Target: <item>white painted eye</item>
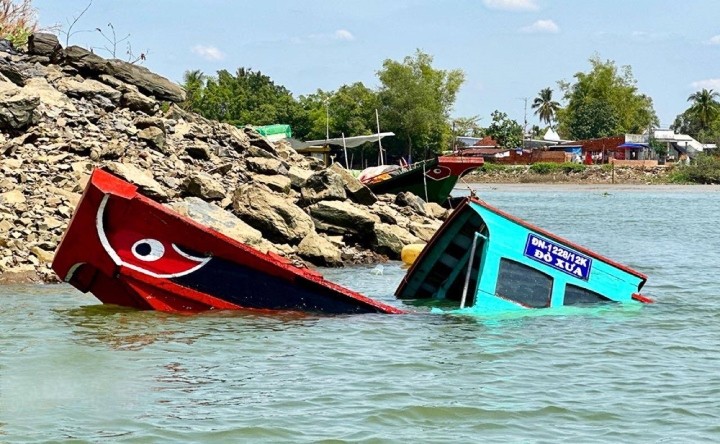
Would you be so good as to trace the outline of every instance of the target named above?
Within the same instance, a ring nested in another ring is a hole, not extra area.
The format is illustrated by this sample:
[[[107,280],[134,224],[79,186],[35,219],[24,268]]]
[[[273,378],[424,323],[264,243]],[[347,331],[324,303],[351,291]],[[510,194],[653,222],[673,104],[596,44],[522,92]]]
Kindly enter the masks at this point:
[[[132,252],[135,257],[140,260],[150,262],[160,259],[165,254],[165,249],[161,242],[154,239],[143,239],[136,242],[132,247]]]
[[[442,173],[442,169],[438,168],[435,168],[433,171],[433,173],[438,174]]]

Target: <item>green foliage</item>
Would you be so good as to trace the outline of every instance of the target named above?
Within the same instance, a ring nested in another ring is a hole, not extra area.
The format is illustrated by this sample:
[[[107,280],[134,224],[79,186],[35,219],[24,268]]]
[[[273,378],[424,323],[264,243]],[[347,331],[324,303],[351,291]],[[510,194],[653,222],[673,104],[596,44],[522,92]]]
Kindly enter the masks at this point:
[[[522,146],[523,132],[522,126],[514,120],[508,118],[507,114],[496,110],[491,114],[492,118],[492,122],[486,130],[486,134],[494,139],[502,148],[514,148]]]
[[[195,111],[207,118],[240,126],[248,125],[265,125],[277,123],[285,123],[300,127],[305,117],[304,110],[285,87],[277,85],[267,76],[251,69],[239,68],[234,75],[225,70],[217,71],[217,77],[209,77],[198,71],[185,72],[183,86],[188,96],[182,107]]]
[[[671,128],[675,131],[682,134],[687,134],[701,142],[706,143],[711,143],[720,140],[720,102],[716,99],[720,98],[720,93],[710,90],[704,89],[689,96],[687,100],[692,102],[691,106],[681,114],[677,116]]]
[[[658,124],[658,119],[653,108],[651,98],[638,92],[630,67],[626,66],[618,70],[614,62],[610,60],[603,62],[597,56],[590,59],[592,70],[588,73],[579,72],[575,74],[576,84],[558,82],[568,103],[566,108],[558,110],[557,115],[560,133],[570,138],[579,139],[602,137],[627,133],[641,133],[650,126]]]
[[[586,165],[568,162],[563,163],[543,162],[539,162],[531,165],[528,171],[538,174],[543,175],[561,173],[567,174],[574,173],[580,173],[586,170]]]
[[[533,101],[532,108],[536,110],[535,113],[539,118],[542,123],[544,121],[548,126],[554,121],[556,114],[560,108],[560,104],[556,101],[552,100],[552,88],[544,88]]]
[[[29,37],[37,28],[36,10],[33,8],[31,0],[0,0],[0,39],[5,39],[11,42],[14,47],[19,48],[26,45]]]
[[[670,173],[670,181],[677,183],[720,184],[720,157],[712,155],[703,154],[698,156],[691,165],[675,165]]]
[[[481,168],[479,170],[483,172],[490,173],[501,172],[506,171],[510,168],[504,164],[500,164],[491,162],[485,162]]]
[[[449,114],[455,101],[457,93],[464,80],[464,73],[460,70],[439,70],[432,67],[433,57],[419,50],[413,56],[408,56],[401,62],[388,59],[383,64],[383,68],[377,73],[381,83],[379,94],[381,106],[381,120],[388,131],[393,131],[396,135],[395,141],[390,140],[388,144],[397,155],[401,146],[403,153],[409,153],[415,158],[426,150],[433,152],[439,152],[450,144],[451,130],[448,124]]]

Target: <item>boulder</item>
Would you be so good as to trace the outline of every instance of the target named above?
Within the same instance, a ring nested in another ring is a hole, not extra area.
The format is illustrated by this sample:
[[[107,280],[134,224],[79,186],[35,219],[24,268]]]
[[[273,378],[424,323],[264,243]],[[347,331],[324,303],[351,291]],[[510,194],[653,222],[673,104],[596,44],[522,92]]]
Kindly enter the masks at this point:
[[[0,194],[0,204],[8,205],[12,207],[18,204],[25,203],[27,199],[26,198],[21,190],[15,189],[16,190],[11,190]]]
[[[205,201],[197,197],[188,197],[183,200],[169,204],[169,207],[184,216],[188,217],[201,224],[209,227],[233,239],[251,246],[263,252],[272,251],[276,250],[272,244],[262,237],[262,233],[258,230],[250,226],[230,212],[225,210],[214,204]]]
[[[143,92],[153,96],[160,100],[165,100],[173,102],[180,102],[184,101],[186,96],[184,90],[177,84],[159,75],[152,72],[145,67],[116,59],[106,61],[104,72],[118,79],[138,87]]]
[[[82,47],[73,45],[66,48],[64,62],[69,65],[72,66],[82,73],[87,74],[96,75],[101,74],[106,72],[105,65],[107,61],[103,58]]]
[[[85,79],[82,81],[78,81],[72,78],[65,77],[58,80],[55,85],[58,90],[72,97],[83,97],[89,99],[91,99],[96,96],[102,96],[107,98],[114,102],[118,102],[121,96],[120,92],[98,81],[91,79]]]
[[[414,221],[409,223],[407,227],[411,233],[421,239],[422,241],[427,242],[429,241],[441,225],[439,221],[432,222],[428,221],[424,223],[414,222]]]
[[[277,195],[257,185],[242,185],[235,192],[232,203],[234,212],[243,220],[263,233],[266,238],[275,243],[288,243],[293,245],[297,244],[314,229],[313,220],[301,208],[285,198]]]
[[[410,192],[402,192],[398,193],[395,199],[395,204],[402,207],[408,207],[414,212],[422,215],[426,215],[425,207],[426,203],[423,199],[416,195]]]
[[[120,105],[134,111],[139,111],[148,114],[152,114],[158,106],[158,102],[137,91],[129,91],[122,94],[120,101]]]
[[[425,204],[425,213],[432,218],[444,220],[448,216],[449,210],[434,202],[430,202]]]
[[[34,111],[40,103],[40,99],[38,95],[32,94],[25,89],[8,82],[0,82],[0,129],[7,129],[20,130],[32,125],[37,121],[37,117]]]
[[[409,222],[409,218],[402,214],[394,208],[389,205],[382,203],[378,203],[370,206],[370,211],[378,216],[382,222],[395,225],[406,226]]]
[[[307,260],[316,265],[334,267],[343,265],[342,258],[342,253],[340,249],[327,239],[313,231],[308,234],[299,244],[297,250],[297,254],[302,258]]]
[[[138,132],[137,137],[142,140],[146,141],[150,147],[162,153],[167,154],[165,133],[159,128],[155,127],[148,127]]]
[[[190,174],[183,182],[182,188],[185,194],[201,198],[208,201],[217,200],[223,200],[226,196],[226,191],[220,182],[216,180],[208,173],[198,171]]]
[[[27,79],[25,88],[29,89],[35,94],[39,96],[41,103],[49,107],[54,107],[75,113],[77,110],[73,103],[66,95],[59,91],[44,78],[40,77]]]
[[[371,234],[375,224],[380,219],[363,208],[347,201],[321,201],[307,208],[315,223],[318,230],[325,231],[331,234],[337,234],[344,235],[348,234],[363,235]]]
[[[312,171],[295,166],[291,166],[288,170],[288,177],[290,178],[292,187],[298,190],[302,187],[307,179],[313,175]]]
[[[345,189],[349,198],[357,203],[368,206],[372,205],[378,200],[374,193],[354,176],[353,176],[351,172],[344,168],[338,163],[334,163],[328,168],[337,174],[342,178]]]
[[[35,32],[28,37],[28,54],[48,57],[51,61],[55,62],[62,58],[62,48],[56,35],[51,33]]]
[[[377,251],[387,255],[392,259],[399,259],[404,246],[411,244],[421,243],[422,241],[407,230],[396,225],[392,225],[383,223],[379,223],[374,225],[375,243],[375,247]]]
[[[130,182],[138,186],[138,191],[142,194],[154,199],[161,201],[167,200],[168,196],[166,192],[159,183],[155,180],[150,172],[141,169],[131,164],[127,163],[112,162],[106,167],[109,171]]]
[[[246,162],[247,168],[251,171],[257,173],[272,175],[278,174],[287,175],[288,172],[286,164],[280,160],[275,158],[255,157],[247,157]]]
[[[327,169],[316,173],[309,177],[301,188],[301,194],[304,205],[312,204],[324,200],[345,200],[347,197],[343,179],[340,175],[329,169]]]
[[[206,143],[200,140],[196,140],[193,145],[187,146],[185,147],[185,151],[191,158],[199,160],[209,160],[211,157],[211,150],[210,146]]]
[[[258,174],[253,176],[253,180],[266,186],[271,190],[277,192],[284,194],[289,194],[291,189],[291,179],[285,176],[279,175],[268,175]]]

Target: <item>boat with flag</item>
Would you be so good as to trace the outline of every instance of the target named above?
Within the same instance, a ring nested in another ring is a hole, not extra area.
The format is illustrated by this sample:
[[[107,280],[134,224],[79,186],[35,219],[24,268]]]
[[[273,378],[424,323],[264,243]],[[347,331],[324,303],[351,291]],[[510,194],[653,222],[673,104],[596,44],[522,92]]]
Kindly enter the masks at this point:
[[[396,290],[396,295],[399,299],[482,313],[489,313],[528,309],[573,306],[611,302],[653,302],[639,293],[648,278],[644,274],[533,225],[491,206],[475,197],[470,197],[458,206],[421,252]]]
[[[55,255],[52,267],[61,279],[84,292],[90,292],[104,303],[136,308],[175,312],[191,312],[215,309],[280,310],[331,313],[403,313],[400,309],[369,298],[326,280],[319,273],[295,266],[286,259],[271,252],[264,253],[189,219],[138,193],[137,187],[103,170],[94,170]]]

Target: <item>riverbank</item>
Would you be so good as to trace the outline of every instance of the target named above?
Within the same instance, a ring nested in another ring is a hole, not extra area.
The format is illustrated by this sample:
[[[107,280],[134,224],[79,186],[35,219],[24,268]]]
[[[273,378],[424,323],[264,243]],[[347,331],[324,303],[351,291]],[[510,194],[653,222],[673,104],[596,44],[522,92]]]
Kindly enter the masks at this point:
[[[627,184],[632,185],[671,184],[673,167],[614,167],[610,165],[600,165],[578,166],[577,170],[565,171],[561,169],[538,174],[530,165],[507,166],[503,165],[489,165],[489,166],[471,173],[461,179],[468,183],[564,183],[581,184]]]

